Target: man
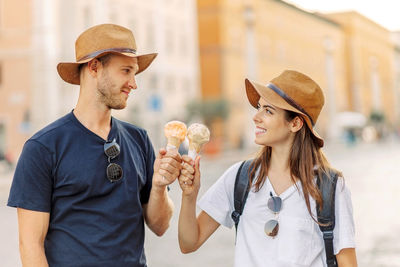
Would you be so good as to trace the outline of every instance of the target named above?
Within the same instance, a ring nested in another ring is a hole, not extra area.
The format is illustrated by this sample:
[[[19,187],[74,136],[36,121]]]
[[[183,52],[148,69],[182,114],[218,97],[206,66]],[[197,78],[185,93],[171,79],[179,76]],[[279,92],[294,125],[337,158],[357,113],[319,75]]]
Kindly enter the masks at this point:
[[[143,247],[144,239],[144,221],[155,234],[160,236],[167,230],[174,206],[167,194],[167,187],[179,176],[181,159],[178,152],[161,149],[156,159],[150,140],[143,129],[116,119],[111,116],[111,109],[125,109],[130,93],[137,88],[135,76],[149,66],[157,54],[137,55],[134,37],[130,30],[113,24],[103,24],[91,28],[81,34],[76,41],[76,63],[59,63],[56,70],[65,82],[81,85],[78,103],[73,111],[38,132],[26,142],[18,163],[10,193],[8,205],[17,208],[19,227],[21,261],[24,266],[147,266]]]

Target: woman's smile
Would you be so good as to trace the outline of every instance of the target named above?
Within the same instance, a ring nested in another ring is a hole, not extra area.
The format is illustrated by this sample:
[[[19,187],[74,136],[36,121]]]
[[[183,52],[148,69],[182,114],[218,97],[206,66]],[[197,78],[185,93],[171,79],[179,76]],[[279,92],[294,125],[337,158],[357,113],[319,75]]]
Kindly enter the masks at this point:
[[[266,129],[260,127],[256,127],[255,133],[256,135],[257,136],[265,134],[267,131]]]

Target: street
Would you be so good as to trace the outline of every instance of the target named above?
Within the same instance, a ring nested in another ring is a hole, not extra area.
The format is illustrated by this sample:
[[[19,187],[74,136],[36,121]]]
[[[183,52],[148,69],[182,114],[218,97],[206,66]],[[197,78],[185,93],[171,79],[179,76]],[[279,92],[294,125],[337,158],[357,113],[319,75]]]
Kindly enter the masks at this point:
[[[388,141],[383,143],[363,144],[348,146],[338,143],[330,143],[326,144],[325,152],[332,165],[343,172],[347,186],[351,189],[356,229],[357,259],[360,267],[400,267],[400,216],[396,208],[400,206],[400,141]],[[145,244],[148,266],[175,267],[232,266],[234,249],[235,235],[234,229],[219,228],[214,234],[198,251],[191,254],[184,255],[180,252],[177,237],[177,226],[180,203],[180,188],[175,182],[171,187],[170,195],[175,204],[175,212],[171,222],[170,228],[164,236],[158,237],[147,230]],[[5,207],[13,173],[3,169],[0,178],[0,255],[2,267],[12,267],[21,266],[18,251],[18,241],[16,212],[13,208]],[[204,156],[201,163],[202,185],[200,197],[232,163],[251,157],[250,152],[226,151],[220,157],[214,158]]]

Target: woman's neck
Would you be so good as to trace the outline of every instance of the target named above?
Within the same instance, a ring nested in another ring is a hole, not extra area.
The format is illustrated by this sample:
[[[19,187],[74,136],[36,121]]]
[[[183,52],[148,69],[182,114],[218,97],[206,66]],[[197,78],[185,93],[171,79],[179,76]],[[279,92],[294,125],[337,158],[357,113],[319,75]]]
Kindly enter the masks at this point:
[[[289,164],[290,148],[289,146],[278,146],[276,147],[272,147],[271,154],[269,169],[272,169],[276,171],[286,173],[284,172],[290,171],[289,168],[290,168]]]
[[[275,192],[279,195],[293,185],[289,163],[290,146],[281,146],[277,147],[273,147],[271,153],[270,164],[268,170],[268,177],[273,187]]]

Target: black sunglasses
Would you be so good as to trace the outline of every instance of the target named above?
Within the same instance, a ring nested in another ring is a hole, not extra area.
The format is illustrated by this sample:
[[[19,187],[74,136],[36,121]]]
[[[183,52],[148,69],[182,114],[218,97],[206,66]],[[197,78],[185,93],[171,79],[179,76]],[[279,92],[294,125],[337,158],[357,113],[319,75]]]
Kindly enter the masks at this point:
[[[273,196],[271,191],[270,193],[270,197],[267,204],[268,208],[276,215],[280,212],[282,205],[282,199],[278,196]],[[265,223],[264,229],[265,233],[269,236],[274,237],[278,234],[279,228],[279,224],[277,220],[275,219],[271,219]]]
[[[121,166],[115,163],[111,163],[111,159],[113,159],[117,157],[120,153],[120,147],[114,138],[112,141],[107,141],[104,145],[104,152],[108,158],[109,165],[108,165],[106,170],[107,178],[108,178],[110,182],[115,182],[120,180],[123,176],[123,171]]]

